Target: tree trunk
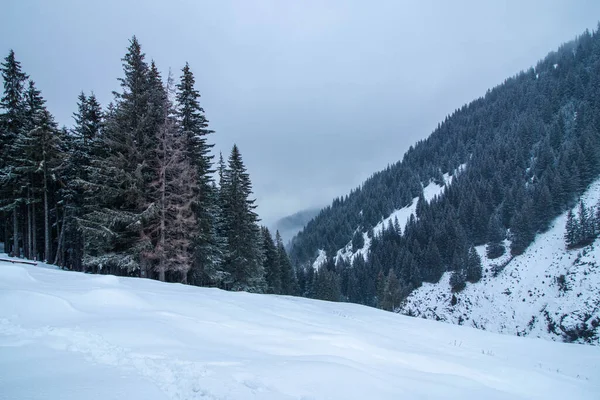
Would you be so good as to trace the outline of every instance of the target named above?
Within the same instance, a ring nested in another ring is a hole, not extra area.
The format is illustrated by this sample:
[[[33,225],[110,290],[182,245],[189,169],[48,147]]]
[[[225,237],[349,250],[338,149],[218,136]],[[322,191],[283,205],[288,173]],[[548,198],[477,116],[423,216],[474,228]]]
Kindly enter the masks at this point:
[[[50,262],[52,257],[50,224],[49,211],[48,187],[47,182],[47,171],[44,167],[44,241],[45,251],[44,258],[46,262]]]
[[[21,207],[21,215],[25,216],[25,218],[23,222],[20,226],[21,250],[21,257],[26,258],[27,258],[27,225],[26,214],[27,206],[23,207]]]
[[[10,242],[9,238],[10,232],[9,225],[10,227],[10,220],[8,216],[3,211],[2,216],[5,220],[4,227],[4,251],[7,255],[8,254],[10,253]]]
[[[33,246],[32,242],[33,242],[32,219],[32,206],[31,202],[30,189],[28,189],[27,213],[27,251],[26,258],[30,259],[34,258],[33,250]]]
[[[166,267],[165,252],[166,234],[165,230],[166,222],[166,212],[165,208],[166,202],[166,161],[166,153],[165,146],[163,146],[163,164],[161,170],[161,180],[162,178],[161,187],[161,217],[160,228],[161,232],[160,236],[159,275],[159,280],[163,282],[165,281],[165,271]]]
[[[15,257],[20,257],[19,243],[18,240],[19,230],[17,206],[15,205],[13,209],[13,243],[12,256]]]
[[[34,260],[38,260],[37,239],[37,229],[36,218],[36,214],[35,201],[32,205],[32,238],[33,236],[32,244],[33,258]]]
[[[65,265],[63,257],[64,253],[63,249],[64,243],[65,222],[67,217],[66,212],[66,206],[63,212],[63,219],[59,229],[57,251],[55,258],[54,264],[59,266],[64,267]],[[59,226],[57,222],[57,230]],[[58,216],[58,209],[57,214]]]

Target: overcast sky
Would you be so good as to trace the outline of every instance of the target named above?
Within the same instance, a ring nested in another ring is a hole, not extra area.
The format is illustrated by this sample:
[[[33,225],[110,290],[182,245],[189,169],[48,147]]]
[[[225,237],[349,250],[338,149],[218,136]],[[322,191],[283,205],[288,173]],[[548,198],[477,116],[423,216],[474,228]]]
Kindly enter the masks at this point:
[[[0,50],[4,58],[11,47],[47,100],[49,109],[61,124],[71,125],[78,92],[93,90],[104,106],[113,99],[111,92],[118,89],[117,78],[122,75],[121,61],[131,36],[136,34],[149,60],[153,59],[165,74],[171,67],[177,75],[187,60],[192,67],[211,128],[217,132],[212,137],[216,150],[228,155],[233,143],[237,143],[251,176],[261,215],[265,223],[306,208],[326,205],[336,196],[342,195],[388,164],[398,161],[412,143],[429,135],[446,115],[519,71],[535,64],[540,59],[587,28],[595,29],[600,18],[600,0],[495,1],[427,0],[412,1],[288,0],[143,1],[7,0],[0,26]]]

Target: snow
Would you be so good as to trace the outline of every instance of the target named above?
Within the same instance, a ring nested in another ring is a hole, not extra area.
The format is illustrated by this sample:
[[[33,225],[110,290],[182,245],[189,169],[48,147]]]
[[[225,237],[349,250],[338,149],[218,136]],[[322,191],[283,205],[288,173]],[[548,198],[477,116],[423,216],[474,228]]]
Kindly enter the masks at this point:
[[[368,256],[368,252],[370,248],[371,243],[371,239],[366,232],[362,233],[363,237],[364,244],[362,248],[353,251],[352,240],[343,248],[338,250],[336,254],[336,263],[341,259],[351,262],[358,256],[362,256],[366,260]]]
[[[326,263],[327,259],[326,251],[321,249],[318,250],[318,255],[314,262],[312,266],[315,271],[318,271],[320,267]]]
[[[600,238],[585,248],[566,251],[564,237],[567,212],[556,219],[547,233],[539,234],[525,253],[510,260],[508,253],[499,259],[491,260],[486,258],[484,245],[477,249],[483,261],[484,274],[480,283],[468,284],[465,290],[456,295],[457,305],[451,305],[452,295],[449,284],[450,273],[446,273],[437,284],[425,284],[411,294],[400,311],[428,318],[473,326],[492,331],[511,334],[526,335],[560,341],[565,340],[563,328],[568,331],[585,323],[589,328],[595,319],[600,320]],[[595,205],[600,199],[600,179],[591,185],[582,198],[588,206]],[[496,278],[492,275],[491,266],[509,262]],[[565,276],[568,290],[561,290],[558,280],[561,275]],[[595,344],[600,344],[600,330],[596,329],[596,337],[590,341]]]
[[[375,226],[373,230],[375,235],[380,235],[389,225],[391,223],[393,224],[396,219],[398,219],[399,225],[403,230],[411,216],[416,214],[416,206],[418,201],[418,197],[415,197],[408,206],[402,208],[394,211],[388,217],[384,219]]]
[[[0,399],[124,399],[362,399],[504,399],[523,398],[556,399],[595,399],[600,391],[600,348],[503,335],[386,312],[353,304],[327,302],[282,296],[252,294],[163,283],[144,279],[85,274],[2,262],[0,266]]]

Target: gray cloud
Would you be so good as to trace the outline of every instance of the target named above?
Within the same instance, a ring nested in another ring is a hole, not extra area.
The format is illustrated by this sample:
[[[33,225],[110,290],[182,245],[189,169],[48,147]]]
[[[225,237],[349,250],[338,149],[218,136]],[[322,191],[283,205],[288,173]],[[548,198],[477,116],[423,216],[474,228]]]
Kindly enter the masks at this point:
[[[266,223],[304,208],[324,205],[360,184],[370,174],[399,159],[412,143],[427,136],[446,115],[522,69],[529,67],[561,43],[572,39],[586,28],[595,30],[600,13],[600,2],[581,0],[526,1],[510,0],[500,2],[466,1],[286,1],[274,0],[192,1],[144,1],[106,0],[101,2],[25,0],[9,0],[0,30],[0,50],[3,56],[13,47],[26,72],[34,78],[59,122],[70,125],[78,91],[94,91],[105,106],[112,98],[111,91],[118,89],[117,77],[121,76],[120,60],[133,33],[138,36],[148,57],[154,59],[165,74],[169,67],[177,74],[186,60],[191,64],[214,135],[215,149],[227,155],[232,144],[237,142],[252,177],[261,215]]]

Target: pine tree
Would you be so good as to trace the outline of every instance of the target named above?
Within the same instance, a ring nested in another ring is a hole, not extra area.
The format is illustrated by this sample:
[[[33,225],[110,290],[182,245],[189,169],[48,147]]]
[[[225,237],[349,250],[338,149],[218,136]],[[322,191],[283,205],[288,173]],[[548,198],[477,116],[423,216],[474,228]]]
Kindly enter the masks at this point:
[[[459,292],[463,290],[466,286],[466,273],[464,269],[460,269],[460,270],[453,271],[451,276],[450,279],[450,287],[451,285],[452,292]]]
[[[197,187],[198,183],[195,170],[186,156],[186,143],[177,126],[177,121],[167,112],[157,138],[158,148],[158,179],[155,183],[160,195],[159,203],[159,233],[153,256],[157,261],[156,268],[159,280],[164,281],[168,272],[171,280],[187,283],[188,274],[193,258],[193,251],[194,237],[197,230],[197,222],[193,210],[193,205],[196,200]]]
[[[64,227],[64,254],[61,254],[61,245],[57,253],[57,265],[67,266],[71,269],[82,270],[81,261],[83,257],[84,245],[83,238],[80,232],[81,228],[79,223],[80,219],[85,213],[85,193],[93,165],[92,163],[103,151],[101,138],[104,116],[101,106],[93,93],[87,97],[82,91],[78,97],[77,110],[73,115],[75,123],[70,135],[66,136],[68,150],[61,172],[63,182],[59,191],[63,204],[65,220]]]
[[[580,198],[578,209],[578,244],[583,245],[590,243],[594,236],[595,230],[593,225],[593,221],[584,201]]]
[[[486,251],[488,259],[494,259],[504,255],[505,249],[503,242],[506,235],[506,230],[502,227],[500,215],[498,213],[494,213],[490,219],[488,224],[487,235],[487,242]]]
[[[298,284],[296,274],[285,249],[282,238],[278,230],[276,233],[275,242],[279,263],[281,270],[281,293],[288,295],[296,295],[298,292]]]
[[[158,81],[150,86],[149,69],[137,40],[134,36],[123,60],[124,77],[120,78],[122,93],[115,93],[115,106],[108,108],[102,138],[103,153],[92,161],[86,199],[86,212],[80,221],[85,241],[84,266],[94,271],[105,270],[113,273],[149,276],[151,264],[140,255],[153,249],[152,237],[145,235],[144,230],[150,221],[157,219],[156,190],[149,184],[156,179],[156,166],[151,164],[153,157],[146,157],[156,153],[156,142],[158,115],[162,105],[149,103],[160,97],[151,91],[158,91]]]
[[[20,63],[16,60],[14,51],[10,50],[9,54],[1,65],[0,71],[2,75],[4,88],[3,96],[0,100],[0,107],[4,110],[0,120],[0,211],[4,213],[4,218],[11,214],[11,221],[6,220],[4,224],[5,228],[4,234],[5,250],[15,257],[20,257],[19,238],[19,203],[16,193],[19,189],[14,165],[8,160],[12,157],[10,149],[16,139],[22,132],[25,119],[25,106],[24,99],[25,83],[28,77],[21,69]],[[12,224],[12,246],[8,246],[9,228]]]
[[[277,249],[269,230],[267,227],[261,227],[263,261],[263,268],[265,272],[266,288],[267,286],[266,293],[280,294],[282,291],[282,281],[280,260],[278,256]]]
[[[575,246],[578,242],[577,233],[577,222],[573,212],[570,208],[567,215],[565,238],[566,247],[571,248]]]
[[[376,299],[378,308],[383,308],[383,301],[385,292],[386,278],[382,270],[379,270],[376,281]],[[355,269],[357,269],[356,266],[357,263],[354,264]]]
[[[221,204],[224,236],[227,240],[224,258],[224,268],[229,275],[225,283],[227,288],[234,290],[246,290],[262,292],[264,288],[264,271],[261,264],[260,246],[259,242],[260,234],[258,224],[258,217],[255,211],[255,200],[251,199],[252,189],[250,179],[237,146],[234,144],[229,158],[227,167],[223,173],[223,180],[221,184]]]
[[[474,247],[470,247],[467,257],[466,262],[466,279],[468,282],[475,283],[481,279],[482,275],[482,264],[481,259]]]
[[[212,165],[213,157],[210,152],[213,145],[207,143],[207,136],[215,132],[208,128],[208,123],[204,111],[199,102],[200,94],[195,87],[195,79],[187,62],[183,69],[176,93],[178,116],[187,151],[187,156],[191,164],[196,170],[197,183],[196,198],[194,205],[194,210],[197,222],[197,232],[195,233],[193,271],[194,281],[198,284],[218,283],[223,279],[221,269],[223,245],[223,241],[219,236],[218,228],[219,222],[218,195],[214,188],[212,176],[214,172]]]
[[[400,284],[395,272],[394,269],[390,269],[387,276],[385,280],[385,284],[383,294],[383,298],[381,304],[381,308],[388,311],[394,311],[400,304],[401,297]]]
[[[24,98],[24,115],[23,132],[16,137],[10,148],[9,160],[13,167],[15,181],[19,188],[15,200],[26,206],[27,222],[24,240],[26,247],[26,256],[35,258],[37,254],[37,236],[33,233],[36,219],[35,204],[43,203],[43,234],[44,246],[43,259],[48,262],[53,262],[53,238],[50,217],[51,211],[55,205],[51,204],[56,182],[56,169],[60,166],[64,154],[62,140],[57,125],[52,116],[45,107],[45,101],[35,86],[34,82],[30,80]]]

